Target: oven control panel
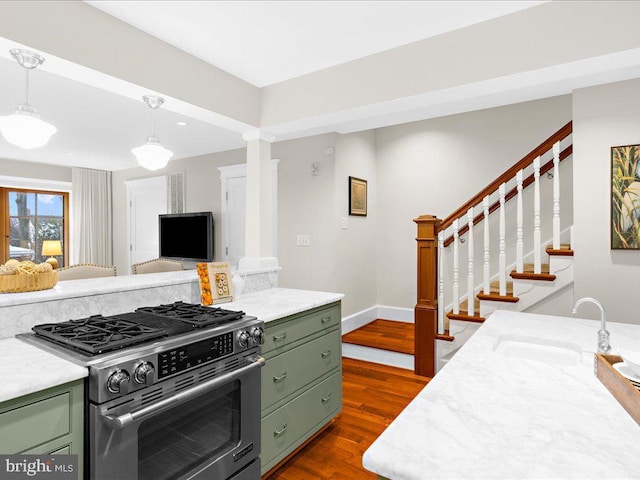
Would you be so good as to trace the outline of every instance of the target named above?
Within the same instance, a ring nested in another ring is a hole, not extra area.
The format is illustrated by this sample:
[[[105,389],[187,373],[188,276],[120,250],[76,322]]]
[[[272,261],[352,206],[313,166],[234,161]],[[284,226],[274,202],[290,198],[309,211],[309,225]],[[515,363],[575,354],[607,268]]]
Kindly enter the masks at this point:
[[[186,370],[233,353],[234,349],[234,337],[232,332],[224,334],[194,343],[182,346],[158,354],[158,379]]]

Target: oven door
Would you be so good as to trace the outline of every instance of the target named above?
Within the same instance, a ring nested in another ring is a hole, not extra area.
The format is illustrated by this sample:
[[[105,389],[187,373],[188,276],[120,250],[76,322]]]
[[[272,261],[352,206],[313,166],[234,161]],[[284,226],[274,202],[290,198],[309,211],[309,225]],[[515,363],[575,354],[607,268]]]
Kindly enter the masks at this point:
[[[261,356],[253,356],[244,367],[195,383],[199,376],[198,371],[186,373],[121,398],[99,405],[90,405],[90,475],[92,480],[114,480],[227,479],[257,458],[260,452],[260,368],[265,362]]]

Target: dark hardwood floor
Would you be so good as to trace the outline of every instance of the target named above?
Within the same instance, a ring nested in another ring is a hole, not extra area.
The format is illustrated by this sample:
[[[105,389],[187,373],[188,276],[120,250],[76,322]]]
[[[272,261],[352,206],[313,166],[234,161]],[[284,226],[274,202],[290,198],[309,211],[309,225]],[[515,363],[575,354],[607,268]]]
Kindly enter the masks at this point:
[[[403,322],[378,319],[362,327],[342,336],[343,342],[408,354],[414,355],[414,324]]]
[[[343,358],[343,411],[331,427],[326,430],[271,476],[271,480],[342,480],[377,479],[376,475],[362,468],[362,456],[364,452],[392,421],[421,390],[430,379],[414,375],[412,371],[353,359]]]

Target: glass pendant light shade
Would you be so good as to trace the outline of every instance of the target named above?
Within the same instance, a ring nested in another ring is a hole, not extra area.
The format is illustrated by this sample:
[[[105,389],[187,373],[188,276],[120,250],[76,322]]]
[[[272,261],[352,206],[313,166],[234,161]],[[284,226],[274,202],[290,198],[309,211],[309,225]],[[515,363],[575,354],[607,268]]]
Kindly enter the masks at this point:
[[[172,152],[161,145],[156,137],[153,136],[148,138],[144,145],[134,148],[131,151],[135,156],[139,165],[149,170],[155,171],[164,168],[168,163],[173,154]]]
[[[149,170],[155,171],[164,168],[168,163],[173,153],[160,144],[158,139],[155,135],[155,122],[154,116],[155,110],[159,108],[165,101],[162,97],[150,95],[146,95],[142,97],[144,101],[152,110],[152,134],[142,146],[134,148],[131,151],[135,156],[139,165]]]
[[[41,147],[47,144],[52,135],[57,132],[56,127],[44,121],[36,114],[34,109],[27,105],[20,105],[13,114],[0,117],[0,132],[7,142],[24,149],[33,149]]]
[[[26,82],[26,102],[18,106],[13,114],[0,117],[0,132],[7,142],[24,149],[33,149],[41,147],[47,144],[52,135],[57,132],[56,127],[40,119],[35,110],[29,103],[29,70],[35,69],[44,62],[44,57],[34,52],[21,49],[13,49],[10,52],[13,57],[21,66],[25,68]]]

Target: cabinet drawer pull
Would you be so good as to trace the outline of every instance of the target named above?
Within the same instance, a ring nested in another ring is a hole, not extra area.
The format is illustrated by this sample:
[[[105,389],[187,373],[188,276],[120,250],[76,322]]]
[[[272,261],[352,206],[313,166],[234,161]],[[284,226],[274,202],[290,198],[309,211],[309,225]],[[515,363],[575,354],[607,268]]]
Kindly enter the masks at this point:
[[[274,433],[274,437],[278,437],[280,436],[287,430],[288,426],[287,424],[284,424],[281,430],[274,430],[273,435]]]
[[[285,330],[282,334],[278,335],[274,335],[273,337],[273,341],[276,341],[281,340],[287,337],[287,333]]]
[[[327,357],[331,354],[331,350],[327,350],[326,352],[322,352],[321,355],[322,358],[326,358]]]
[[[273,382],[276,383],[283,381],[287,376],[287,371],[285,371],[279,376],[274,376],[273,378]]]
[[[321,400],[323,404],[327,403],[332,397],[332,393],[330,391],[329,393],[325,398],[324,396]]]
[[[329,323],[331,321],[331,317],[329,316],[330,317],[325,317],[321,319],[321,323],[324,324]]]

